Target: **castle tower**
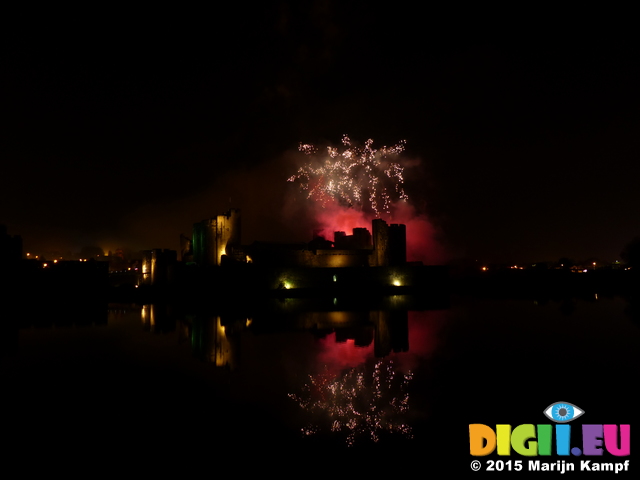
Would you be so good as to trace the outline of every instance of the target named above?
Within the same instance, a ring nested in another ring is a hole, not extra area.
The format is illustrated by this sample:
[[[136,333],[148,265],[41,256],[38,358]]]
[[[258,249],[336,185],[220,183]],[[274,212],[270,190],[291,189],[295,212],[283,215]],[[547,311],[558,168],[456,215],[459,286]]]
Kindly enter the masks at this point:
[[[370,258],[370,266],[389,266],[389,261],[388,249],[389,241],[389,228],[386,222],[381,219],[374,219],[372,223],[372,228],[373,252]]]
[[[228,255],[234,247],[240,245],[241,233],[240,210],[236,209],[230,209],[227,213],[210,219],[204,220],[194,225],[192,242],[193,248],[194,261],[200,265],[215,266],[221,265],[223,255]]]
[[[389,266],[400,266],[406,264],[406,225],[402,224],[391,224],[389,227],[389,239],[388,248]]]
[[[373,252],[370,258],[370,266],[400,266],[406,264],[406,225],[402,224],[394,224],[388,225],[383,219],[376,219],[372,221]]]
[[[335,248],[345,248],[346,242],[346,232],[342,231],[335,231],[334,234],[334,244]]]
[[[353,242],[354,248],[361,249],[366,249],[371,248],[371,234],[368,229],[364,228],[353,228]]]
[[[177,252],[173,250],[167,250],[155,249],[143,252],[142,265],[142,273],[141,284],[144,285],[162,286],[171,283],[173,275],[173,270],[177,261]]]

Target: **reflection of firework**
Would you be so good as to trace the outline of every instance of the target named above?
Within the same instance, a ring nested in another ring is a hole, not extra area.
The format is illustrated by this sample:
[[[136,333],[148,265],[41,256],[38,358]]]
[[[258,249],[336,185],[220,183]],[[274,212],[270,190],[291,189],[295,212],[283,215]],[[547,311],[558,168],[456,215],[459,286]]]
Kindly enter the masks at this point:
[[[365,376],[364,367],[350,369],[340,377],[331,378],[327,373],[310,377],[310,383],[305,385],[301,395],[289,394],[304,409],[318,415],[328,414],[328,428],[333,432],[342,432],[347,434],[346,442],[350,447],[358,436],[365,436],[377,443],[381,432],[399,433],[412,439],[412,428],[402,421],[402,417],[408,412],[409,395],[406,390],[408,384],[412,377],[411,373],[401,375],[395,372],[392,361],[388,360],[385,366],[383,361],[376,362],[372,376]],[[312,424],[302,430],[303,434],[310,435],[322,430],[320,426]]]
[[[405,147],[405,140],[391,147],[383,147],[378,150],[372,148],[373,139],[366,140],[364,148],[354,146],[348,136],[344,134],[342,142],[346,149],[340,153],[337,148],[328,147],[327,155],[318,157],[316,148],[312,145],[301,144],[299,150],[309,156],[316,157],[317,161],[313,161],[299,169],[297,173],[289,178],[290,182],[299,181],[302,189],[308,191],[308,196],[325,206],[329,202],[334,200],[347,207],[353,207],[359,210],[370,209],[376,216],[382,212],[390,213],[391,201],[408,199],[403,187],[403,167],[395,160]]]

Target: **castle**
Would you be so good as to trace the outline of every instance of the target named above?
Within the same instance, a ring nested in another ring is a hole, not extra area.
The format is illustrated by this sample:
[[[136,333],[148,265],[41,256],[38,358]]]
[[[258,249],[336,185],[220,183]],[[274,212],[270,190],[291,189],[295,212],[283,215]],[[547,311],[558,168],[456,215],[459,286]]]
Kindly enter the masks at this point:
[[[255,242],[251,245],[245,246],[241,244],[241,218],[239,209],[231,209],[225,214],[194,224],[192,240],[183,249],[183,260],[187,259],[200,266],[218,266],[235,263],[247,263],[275,267],[339,268],[346,267],[385,267],[402,266],[406,264],[406,226],[402,224],[388,224],[382,219],[373,219],[371,232],[365,228],[354,228],[352,234],[348,235],[343,231],[335,231],[333,242],[317,235],[308,243],[294,244]]]
[[[181,236],[181,262],[177,262],[177,252],[170,250],[153,250],[145,252],[142,264],[141,286],[178,286],[194,298],[205,298],[213,292],[229,294],[243,292],[288,291],[287,295],[296,293],[313,292],[332,295],[347,292],[358,292],[368,295],[372,292],[392,289],[394,294],[413,288],[432,288],[445,283],[446,269],[441,266],[425,266],[418,262],[407,263],[406,226],[402,224],[388,224],[382,219],[373,219],[371,231],[365,228],[354,228],[351,234],[341,231],[334,232],[333,241],[317,235],[309,243],[289,243],[255,242],[247,246],[241,243],[241,215],[239,209],[232,209],[225,213],[194,224],[192,238]]]

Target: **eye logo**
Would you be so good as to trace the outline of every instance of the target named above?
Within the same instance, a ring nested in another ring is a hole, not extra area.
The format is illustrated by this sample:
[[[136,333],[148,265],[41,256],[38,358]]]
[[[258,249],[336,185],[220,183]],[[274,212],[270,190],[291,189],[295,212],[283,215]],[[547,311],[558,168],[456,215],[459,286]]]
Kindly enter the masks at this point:
[[[574,425],[575,429],[568,423],[586,413],[575,405],[567,402],[553,402],[542,413],[556,424],[521,424],[512,428],[511,424],[502,423],[496,424],[494,428],[484,424],[469,424],[469,451],[472,456],[487,456],[497,451],[498,456],[508,456],[514,451],[519,455],[528,457],[556,455],[560,457],[579,456],[602,456],[604,452],[617,457],[630,456],[630,424],[592,424]],[[572,446],[571,432],[576,429],[581,430],[581,445],[575,445],[579,440],[574,438],[574,445]],[[588,466],[592,460],[581,461],[581,469],[591,470]],[[557,465],[564,464],[564,460],[558,460]]]
[[[572,404],[567,402],[556,402],[547,407],[543,412],[548,418],[557,423],[566,423],[575,419],[584,414],[584,411]]]

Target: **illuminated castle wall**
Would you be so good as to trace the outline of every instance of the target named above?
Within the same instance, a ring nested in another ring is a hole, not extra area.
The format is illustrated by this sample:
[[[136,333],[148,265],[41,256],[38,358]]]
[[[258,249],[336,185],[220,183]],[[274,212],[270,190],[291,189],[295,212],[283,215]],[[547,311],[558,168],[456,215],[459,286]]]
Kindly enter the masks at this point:
[[[406,264],[406,226],[395,224],[389,225],[382,219],[372,220],[372,234],[365,228],[354,228],[351,236],[342,231],[336,232],[332,241],[317,237],[307,244],[293,244],[256,242],[249,246],[240,246],[240,210],[232,209],[228,213],[194,224],[192,243],[193,262],[202,266],[219,266],[226,262],[254,263],[258,265],[277,267],[302,267],[325,268],[360,267],[380,267],[401,266]]]
[[[140,285],[152,285],[157,286],[171,283],[173,275],[173,268],[177,261],[177,252],[173,250],[167,250],[156,249],[143,252]]]
[[[237,209],[230,209],[227,213],[198,223],[194,224],[192,241],[193,257],[194,262],[199,265],[208,266],[218,266],[222,264],[223,260],[223,256],[232,256],[234,247],[239,247],[241,235],[240,211]]]

